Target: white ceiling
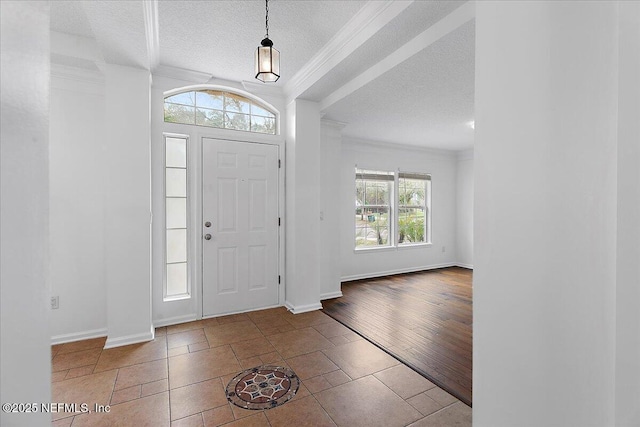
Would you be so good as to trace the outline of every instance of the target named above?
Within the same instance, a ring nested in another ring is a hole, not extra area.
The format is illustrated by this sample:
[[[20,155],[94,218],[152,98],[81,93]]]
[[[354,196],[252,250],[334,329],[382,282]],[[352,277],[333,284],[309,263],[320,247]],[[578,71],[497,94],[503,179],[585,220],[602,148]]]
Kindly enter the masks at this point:
[[[396,67],[328,108],[324,117],[347,123],[343,131],[344,136],[451,150],[469,149],[473,141],[474,130],[467,124],[473,119],[474,105],[474,70],[475,48],[474,42],[475,22],[470,21]]]
[[[165,65],[207,72],[215,77],[231,80],[253,80],[254,60],[253,54],[265,34],[265,16],[264,1],[219,1],[209,2],[187,1],[160,1],[159,9],[160,62]],[[365,2],[358,1],[281,1],[270,1],[269,26],[269,35],[275,46],[281,53],[281,79],[274,85],[282,86],[330,39]]]
[[[320,102],[326,118],[345,123],[344,136],[367,140],[414,145],[451,150],[463,150],[473,147],[473,130],[466,124],[473,119],[474,87],[474,21],[452,20],[463,1],[306,1],[270,0],[270,37],[281,54],[281,79],[269,88],[286,98],[297,97]],[[159,0],[99,1],[94,0],[72,1],[51,1],[51,27],[53,31],[91,39],[105,62],[153,70],[171,67],[195,71],[221,79],[237,81],[253,81],[253,54],[264,33],[264,1],[181,1]],[[416,49],[416,38],[443,25],[448,28],[444,31],[433,31],[435,38]],[[57,54],[52,60],[68,65],[74,62]]]

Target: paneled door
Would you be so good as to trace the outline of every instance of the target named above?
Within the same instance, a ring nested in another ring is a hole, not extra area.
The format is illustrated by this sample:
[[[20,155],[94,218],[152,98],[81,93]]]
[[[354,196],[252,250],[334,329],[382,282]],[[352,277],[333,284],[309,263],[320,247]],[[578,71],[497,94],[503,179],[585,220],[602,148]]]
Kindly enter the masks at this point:
[[[278,146],[203,138],[202,150],[203,190],[202,240],[203,248],[203,317],[275,306],[279,303],[278,268]]]

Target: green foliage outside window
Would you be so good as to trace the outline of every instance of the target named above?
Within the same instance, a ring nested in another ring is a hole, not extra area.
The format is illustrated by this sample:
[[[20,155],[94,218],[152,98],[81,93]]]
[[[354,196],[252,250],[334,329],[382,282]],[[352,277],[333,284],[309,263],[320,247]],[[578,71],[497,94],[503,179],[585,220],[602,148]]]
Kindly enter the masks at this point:
[[[425,232],[425,220],[424,213],[419,211],[399,218],[399,234],[398,243],[417,243],[424,242]]]
[[[164,122],[188,124],[269,134],[276,134],[276,118],[275,114],[251,100],[240,95],[216,90],[201,90],[197,91],[184,92],[165,98],[164,109]]]
[[[425,216],[426,211],[425,198],[426,180],[403,178],[399,178],[399,193],[398,197],[399,207],[398,230],[398,243],[418,243],[425,242]]]
[[[425,243],[429,241],[428,226],[429,210],[430,175],[418,173],[398,173],[356,169],[355,233],[356,247],[368,247],[391,246],[405,244]],[[398,192],[396,198],[394,194],[396,187]],[[394,208],[394,199],[398,201]],[[397,243],[395,238],[397,232]]]

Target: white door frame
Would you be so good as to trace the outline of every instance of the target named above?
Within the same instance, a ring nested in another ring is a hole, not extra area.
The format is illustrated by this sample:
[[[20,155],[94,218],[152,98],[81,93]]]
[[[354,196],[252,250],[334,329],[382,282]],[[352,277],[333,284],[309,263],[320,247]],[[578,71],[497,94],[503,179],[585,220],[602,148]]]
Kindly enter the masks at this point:
[[[164,164],[160,164],[160,159],[165,159],[160,146],[164,147],[163,140],[164,136],[185,136],[189,138],[188,179],[189,205],[190,212],[188,220],[190,225],[189,250],[189,268],[191,292],[191,298],[173,301],[163,301],[161,296],[163,283],[163,277],[153,276],[153,274],[163,274],[156,268],[152,270],[153,284],[152,293],[152,304],[161,306],[153,308],[153,312],[162,312],[161,319],[153,319],[155,327],[202,319],[202,289],[203,284],[202,269],[203,262],[201,225],[202,221],[202,138],[249,143],[256,143],[274,145],[278,147],[278,157],[281,163],[278,174],[278,214],[281,219],[281,225],[278,231],[278,274],[281,279],[279,286],[279,305],[284,306],[286,285],[285,268],[285,226],[286,222],[285,203],[285,180],[286,176],[285,141],[283,135],[272,135],[163,122],[161,131],[156,134],[152,151],[156,160],[152,166],[152,176],[158,181],[164,172]],[[158,220],[152,227],[153,238],[152,255],[156,266],[164,252],[166,243],[163,231],[159,231]],[[153,186],[153,197],[157,200],[153,202],[158,214],[164,215],[158,203],[163,196],[164,188],[156,182]]]
[[[198,83],[184,84],[194,78],[193,72],[178,76],[170,77],[153,75],[151,98],[151,153],[152,243],[151,288],[152,320],[155,327],[163,326],[190,321],[202,318],[202,255],[200,239],[189,238],[189,265],[191,297],[184,300],[164,301],[163,296],[165,239],[164,220],[164,134],[174,134],[189,137],[189,148],[188,173],[190,201],[189,205],[190,215],[188,220],[191,225],[190,232],[196,232],[195,226],[202,224],[201,181],[201,171],[199,163],[201,155],[201,142],[203,137],[233,141],[263,143],[277,145],[281,162],[279,173],[279,215],[283,221],[279,230],[278,273],[281,278],[279,297],[279,303],[284,306],[285,300],[285,201],[285,136],[284,132],[286,128],[285,101],[276,95],[267,95],[265,99],[241,89],[239,85],[225,86]],[[200,89],[216,89],[238,93],[267,106],[276,114],[278,134],[274,135],[166,122],[164,120],[164,96],[179,92]],[[201,236],[201,228],[197,228],[197,236]]]
[[[197,247],[197,252],[194,257],[197,274],[194,285],[198,287],[198,318],[203,319],[203,297],[204,287],[203,275],[204,259],[203,246],[204,242],[202,228],[203,220],[203,193],[202,189],[203,175],[203,138],[215,141],[270,145],[278,148],[278,159],[280,166],[278,170],[278,215],[281,221],[278,230],[278,252],[277,256],[279,281],[278,288],[278,305],[283,306],[285,302],[285,265],[284,261],[285,255],[285,214],[285,188],[284,141],[277,141],[261,140],[261,138],[241,138],[235,137],[209,136],[205,131],[197,135],[198,153],[199,161],[197,165],[197,177],[194,181],[198,184],[197,193],[196,225],[193,230],[192,235]],[[224,314],[226,315],[244,311],[240,310]],[[216,315],[206,317],[218,317]]]
[[[286,279],[285,274],[285,179],[286,172],[285,155],[285,140],[279,135],[266,135],[223,129],[212,129],[193,126],[188,127],[197,129],[192,133],[193,139],[192,153],[197,154],[198,161],[194,162],[191,173],[193,186],[192,191],[193,196],[191,205],[194,222],[198,228],[194,230],[194,237],[190,243],[193,249],[193,258],[191,259],[193,270],[193,294],[197,310],[197,319],[203,319],[203,249],[203,241],[201,227],[203,222],[202,211],[203,206],[202,195],[202,142],[204,138],[249,143],[258,143],[274,145],[278,146],[278,157],[281,164],[278,175],[278,214],[281,219],[281,225],[278,231],[278,273],[281,278],[279,286],[279,305],[284,306],[285,300]],[[176,125],[184,127],[188,125]]]

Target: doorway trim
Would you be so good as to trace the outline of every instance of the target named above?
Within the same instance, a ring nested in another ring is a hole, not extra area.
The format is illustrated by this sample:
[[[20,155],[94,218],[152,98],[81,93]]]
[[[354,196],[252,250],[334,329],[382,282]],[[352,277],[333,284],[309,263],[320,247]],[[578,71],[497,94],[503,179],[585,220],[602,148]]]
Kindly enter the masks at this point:
[[[178,81],[161,78],[154,78],[152,96],[151,187],[152,209],[152,264],[151,268],[152,282],[152,322],[155,328],[202,319],[202,249],[200,228],[189,241],[192,298],[172,301],[163,301],[162,294],[164,278],[162,268],[166,241],[160,226],[164,223],[163,183],[164,169],[163,139],[165,135],[172,135],[188,136],[190,143],[189,168],[190,224],[196,225],[202,223],[202,202],[201,198],[202,174],[200,160],[202,153],[202,138],[220,139],[237,142],[270,144],[278,147],[278,156],[281,162],[278,177],[278,214],[281,219],[281,226],[278,231],[278,273],[281,279],[279,286],[279,305],[284,307],[286,299],[285,245],[286,203],[285,185],[286,173],[285,139],[283,134],[285,116],[280,112],[284,106],[276,102],[279,107],[260,98],[233,87],[203,84],[176,88]],[[193,88],[206,89],[213,87],[220,88],[230,92],[238,92],[273,108],[278,118],[278,133],[274,135],[184,124],[164,122],[164,98],[167,94]]]

